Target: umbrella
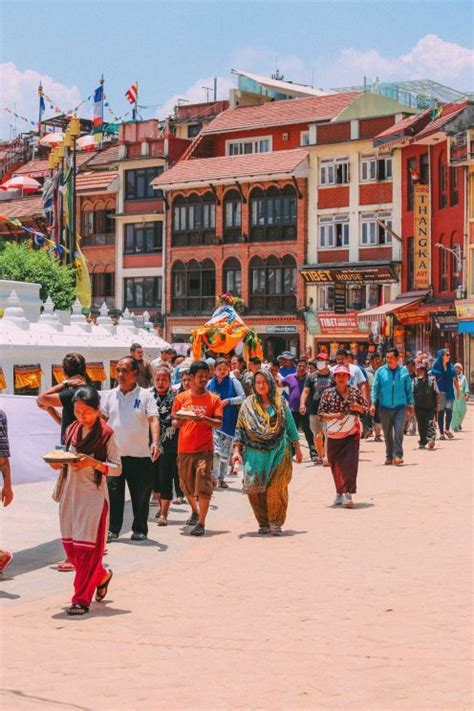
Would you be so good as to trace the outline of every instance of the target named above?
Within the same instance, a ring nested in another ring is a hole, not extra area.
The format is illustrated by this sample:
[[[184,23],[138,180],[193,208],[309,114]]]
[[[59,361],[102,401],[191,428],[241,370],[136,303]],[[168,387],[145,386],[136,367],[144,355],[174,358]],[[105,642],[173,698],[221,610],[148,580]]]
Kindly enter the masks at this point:
[[[24,193],[33,193],[37,191],[42,186],[39,182],[34,179],[27,176],[19,176],[10,179],[1,185],[0,186],[1,190],[20,190]]]
[[[86,151],[93,151],[97,149],[97,145],[95,141],[94,136],[90,135],[85,135],[77,140],[77,146],[79,150]]]
[[[39,141],[40,145],[51,148],[55,147],[61,143],[64,139],[64,132],[51,132],[42,137]]]

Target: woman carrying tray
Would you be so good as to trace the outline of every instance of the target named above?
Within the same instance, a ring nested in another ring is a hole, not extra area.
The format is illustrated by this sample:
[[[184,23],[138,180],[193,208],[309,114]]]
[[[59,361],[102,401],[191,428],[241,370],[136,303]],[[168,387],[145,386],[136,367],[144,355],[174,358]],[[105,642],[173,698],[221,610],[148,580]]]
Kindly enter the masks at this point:
[[[103,568],[102,561],[108,527],[109,505],[106,476],[118,476],[121,472],[120,457],[113,429],[100,417],[100,400],[98,392],[91,386],[79,387],[74,395],[73,403],[76,420],[66,430],[65,442],[68,452],[78,454],[79,460],[68,464],[67,475],[60,497],[59,506],[60,527],[63,545],[68,558],[75,565],[74,592],[71,606],[67,608],[67,615],[82,616],[88,612],[95,590],[97,602],[104,599],[113,573]],[[61,468],[63,464],[49,462],[53,468]]]

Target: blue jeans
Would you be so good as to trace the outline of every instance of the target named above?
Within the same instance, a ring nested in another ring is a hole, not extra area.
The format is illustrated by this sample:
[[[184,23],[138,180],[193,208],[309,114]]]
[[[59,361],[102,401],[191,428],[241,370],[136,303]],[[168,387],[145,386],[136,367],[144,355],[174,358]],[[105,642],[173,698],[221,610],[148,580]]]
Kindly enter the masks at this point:
[[[380,413],[385,442],[387,459],[399,458],[403,458],[403,445],[404,427],[406,415],[406,407],[392,409],[380,407]]]

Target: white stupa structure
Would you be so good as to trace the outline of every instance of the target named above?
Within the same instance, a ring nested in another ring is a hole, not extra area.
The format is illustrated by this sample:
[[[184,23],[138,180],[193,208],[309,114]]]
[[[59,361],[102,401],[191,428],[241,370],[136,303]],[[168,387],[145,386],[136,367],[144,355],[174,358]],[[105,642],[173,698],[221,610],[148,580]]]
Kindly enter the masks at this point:
[[[153,360],[169,344],[156,334],[149,320],[149,314],[144,314],[144,328],[137,328],[127,309],[116,326],[111,322],[105,302],[102,307],[96,324],[88,322],[82,311],[78,300],[73,306],[69,324],[64,324],[64,314],[56,311],[50,298],[43,303],[43,309],[39,318],[28,318],[15,289],[11,287],[0,323],[0,391],[4,394],[36,394],[38,388],[40,392],[63,380],[61,362],[67,352],[79,352],[86,358],[89,378],[101,389],[109,389],[114,378],[116,361],[129,353],[131,344],[137,342],[143,347],[146,359]],[[0,285],[4,292],[9,282],[0,281]],[[38,313],[41,306],[41,301],[38,305]],[[31,307],[26,313],[31,314]]]

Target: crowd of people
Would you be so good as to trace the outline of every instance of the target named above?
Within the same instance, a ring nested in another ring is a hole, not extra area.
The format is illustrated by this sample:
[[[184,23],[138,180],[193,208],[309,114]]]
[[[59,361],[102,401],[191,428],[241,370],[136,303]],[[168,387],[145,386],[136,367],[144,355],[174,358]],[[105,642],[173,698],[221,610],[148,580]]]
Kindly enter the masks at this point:
[[[55,492],[59,505],[60,530],[66,557],[58,566],[59,571],[75,571],[74,592],[67,614],[81,617],[88,612],[94,595],[98,602],[105,598],[113,573],[102,565],[106,547],[121,536],[127,485],[133,512],[131,540],[141,542],[147,539],[151,505],[158,509],[154,518],[159,527],[167,527],[171,501],[191,507],[185,530],[193,537],[204,537],[211,497],[228,488],[228,477],[239,477],[258,525],[258,535],[280,536],[287,516],[289,486],[294,462],[303,462],[300,429],[314,465],[331,468],[336,494],[333,506],[354,508],[361,439],[372,437],[377,442],[385,442],[385,465],[401,466],[404,462],[403,437],[418,431],[420,449],[433,449],[438,432],[439,439],[453,439],[453,431],[461,431],[470,390],[460,363],[452,364],[449,349],[439,350],[436,359],[420,352],[402,366],[397,348],[389,348],[383,356],[374,352],[365,364],[356,363],[351,353],[340,348],[332,362],[325,351],[312,360],[284,352],[275,360],[263,363],[259,358],[209,353],[198,362],[167,348],[149,364],[139,343],[133,343],[129,353],[116,364],[116,386],[100,394],[88,381],[84,356],[69,352],[63,360],[64,380],[38,396],[36,403],[60,425],[61,447],[75,457],[69,465],[50,464],[59,471]],[[0,465],[3,475],[2,503],[9,506],[13,498],[9,462],[10,457],[6,415],[0,410]],[[0,573],[11,563],[12,554],[0,550]]]

